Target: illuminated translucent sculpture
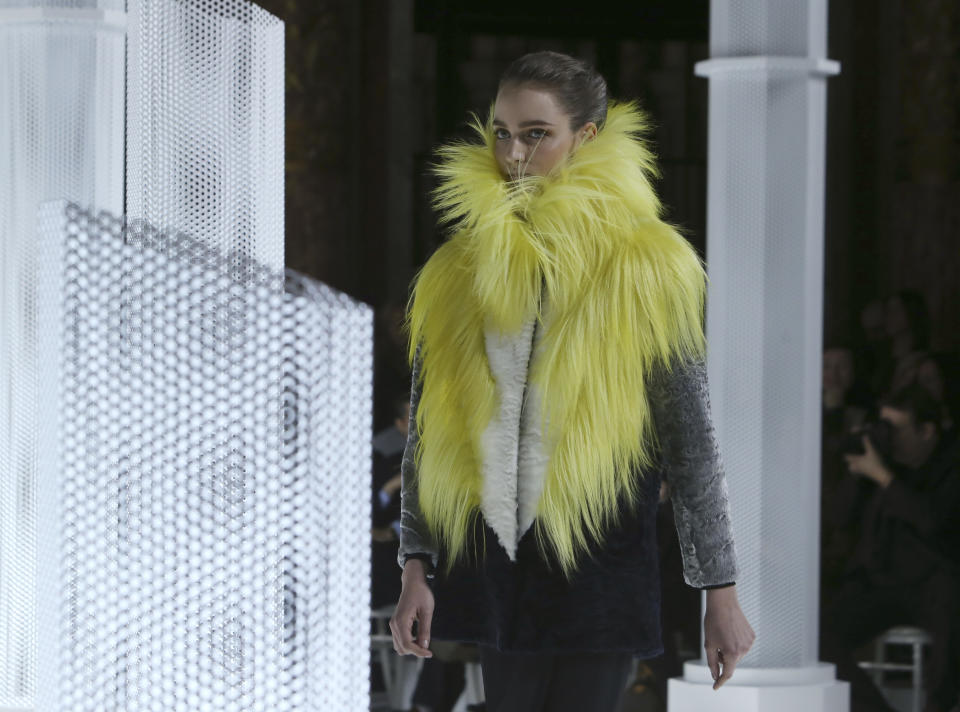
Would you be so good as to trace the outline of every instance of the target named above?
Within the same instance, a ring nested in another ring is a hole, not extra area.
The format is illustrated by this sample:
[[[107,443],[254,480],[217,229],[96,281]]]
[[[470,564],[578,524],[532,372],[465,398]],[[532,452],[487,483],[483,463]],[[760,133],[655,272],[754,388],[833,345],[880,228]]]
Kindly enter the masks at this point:
[[[39,653],[37,710],[225,710],[366,709],[368,705],[369,519],[372,310],[301,275],[279,272],[251,260],[243,263],[181,232],[159,231],[143,221],[129,222],[63,202],[44,205],[39,238],[40,412],[54,416],[41,419],[37,488],[39,591]]]
[[[370,310],[283,268],[283,22],[246,0],[0,0],[0,141],[6,150],[0,174],[0,707],[57,710],[366,708],[368,527]],[[63,199],[74,205],[45,208],[43,245],[38,246],[37,211],[42,202]],[[123,212],[145,219],[124,229]],[[96,215],[76,205],[103,208]]]
[[[35,502],[38,413],[36,409],[37,353],[35,294],[37,208],[42,200],[62,197],[120,212],[123,208],[123,177],[125,17],[122,0],[57,0],[38,2],[2,0],[0,4],[0,177],[0,708],[31,708],[37,683],[36,668],[35,548],[37,537]]]
[[[195,238],[227,253],[253,259],[280,272],[283,268],[284,142],[284,23],[248,0],[130,0],[128,26],[126,212],[158,226],[190,231]]]
[[[338,709],[365,712],[369,709],[370,568],[373,310],[316,281],[287,268],[283,318],[284,490],[284,529],[294,536],[284,540],[287,606],[285,610],[285,658],[292,674],[308,703],[295,710]]]

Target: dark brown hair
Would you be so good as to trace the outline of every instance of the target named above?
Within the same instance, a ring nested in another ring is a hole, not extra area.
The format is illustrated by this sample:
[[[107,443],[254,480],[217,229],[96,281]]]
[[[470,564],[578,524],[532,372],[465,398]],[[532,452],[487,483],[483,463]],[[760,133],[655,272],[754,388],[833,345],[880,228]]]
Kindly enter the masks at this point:
[[[608,100],[606,81],[591,65],[584,61],[562,53],[551,51],[541,51],[524,55],[512,62],[500,77],[499,88],[509,85],[530,85],[551,92],[562,109],[571,118],[571,129],[575,131],[591,121],[601,128],[606,117]]]

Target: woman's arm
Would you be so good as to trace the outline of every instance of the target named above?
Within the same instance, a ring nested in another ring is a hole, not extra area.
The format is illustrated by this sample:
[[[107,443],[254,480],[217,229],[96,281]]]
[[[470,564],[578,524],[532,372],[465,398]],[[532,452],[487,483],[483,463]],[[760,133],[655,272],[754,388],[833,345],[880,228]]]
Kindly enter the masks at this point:
[[[731,529],[725,475],[712,422],[705,361],[699,359],[675,363],[671,374],[662,369],[653,377],[649,393],[659,440],[662,447],[664,473],[669,482],[683,559],[684,577],[688,585],[707,590],[703,625],[706,660],[715,681],[713,689],[717,689],[730,679],[739,661],[752,646],[756,635],[739,606],[735,583],[738,573],[734,543]]]
[[[430,565],[428,575],[437,567],[438,553],[420,509],[417,476],[414,459],[414,454],[418,439],[416,416],[421,390],[418,381],[420,366],[420,353],[418,348],[412,367],[412,378],[409,423],[407,441],[401,464],[401,497],[400,542],[398,553],[398,564],[403,569],[408,557],[429,560]]]
[[[738,573],[734,543],[730,523],[728,497],[725,475],[711,417],[705,360],[700,359],[674,362],[670,374],[662,366],[653,373],[648,390],[650,404],[661,448],[664,475],[669,483],[683,562],[684,577],[688,585],[702,589],[728,585],[735,582]]]

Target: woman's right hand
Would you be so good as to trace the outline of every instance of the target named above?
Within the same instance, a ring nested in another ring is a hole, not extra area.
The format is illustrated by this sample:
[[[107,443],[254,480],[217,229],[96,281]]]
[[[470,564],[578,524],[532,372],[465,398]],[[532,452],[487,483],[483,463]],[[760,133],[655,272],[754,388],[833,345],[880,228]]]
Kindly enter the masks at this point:
[[[428,649],[432,616],[434,608],[434,596],[426,580],[423,562],[418,559],[410,559],[406,562],[402,575],[402,591],[394,614],[390,620],[390,626],[395,651],[400,655],[413,654],[419,657],[432,657],[432,652]],[[419,642],[413,639],[412,626],[416,619],[418,626]]]

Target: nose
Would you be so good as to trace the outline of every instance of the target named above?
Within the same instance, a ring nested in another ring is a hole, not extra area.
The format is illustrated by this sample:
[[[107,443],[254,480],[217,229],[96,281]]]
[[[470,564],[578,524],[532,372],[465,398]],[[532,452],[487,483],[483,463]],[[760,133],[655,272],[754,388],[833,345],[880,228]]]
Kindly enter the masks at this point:
[[[522,161],[526,158],[523,150],[523,146],[521,142],[518,138],[515,138],[511,141],[508,153],[508,159],[513,162]]]
[[[519,141],[514,140],[510,143],[504,156],[505,168],[505,172],[509,174],[513,177],[517,177],[520,172],[522,167],[526,160],[522,146]]]

